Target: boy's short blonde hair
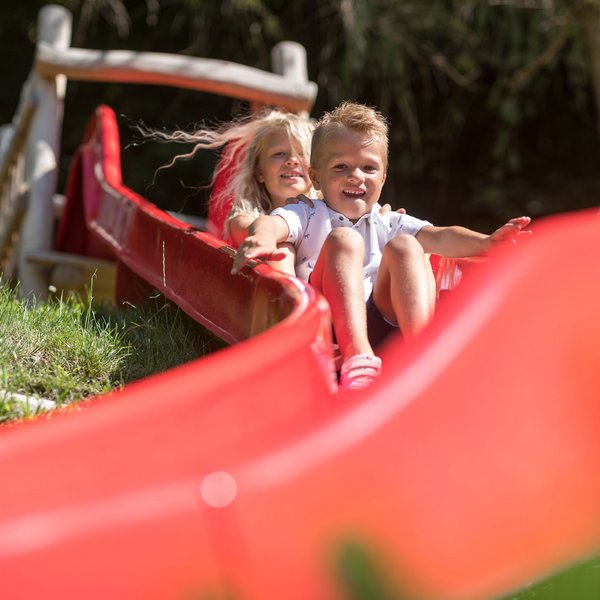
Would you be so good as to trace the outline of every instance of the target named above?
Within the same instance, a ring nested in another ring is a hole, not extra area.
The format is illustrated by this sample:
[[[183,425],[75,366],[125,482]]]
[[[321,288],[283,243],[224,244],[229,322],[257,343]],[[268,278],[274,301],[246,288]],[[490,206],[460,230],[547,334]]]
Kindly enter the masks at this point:
[[[387,170],[388,158],[388,126],[386,118],[378,111],[371,107],[350,101],[345,101],[332,111],[325,113],[317,123],[312,139],[310,164],[312,168],[316,167],[325,155],[329,138],[336,133],[344,129],[348,129],[372,137],[374,141],[380,141],[384,148],[384,165]]]

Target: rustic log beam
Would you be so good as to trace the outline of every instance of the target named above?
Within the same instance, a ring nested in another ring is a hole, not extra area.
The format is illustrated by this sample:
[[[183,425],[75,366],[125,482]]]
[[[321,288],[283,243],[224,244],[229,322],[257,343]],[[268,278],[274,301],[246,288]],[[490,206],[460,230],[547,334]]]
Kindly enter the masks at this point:
[[[317,89],[316,83],[297,79],[226,61],[160,53],[139,52],[122,50],[105,51],[76,48],[58,48],[45,43],[38,43],[34,69],[43,77],[52,77],[61,74],[72,80],[109,82],[168,86],[208,92],[246,100],[257,103],[275,105],[295,111],[310,110],[316,97]]]

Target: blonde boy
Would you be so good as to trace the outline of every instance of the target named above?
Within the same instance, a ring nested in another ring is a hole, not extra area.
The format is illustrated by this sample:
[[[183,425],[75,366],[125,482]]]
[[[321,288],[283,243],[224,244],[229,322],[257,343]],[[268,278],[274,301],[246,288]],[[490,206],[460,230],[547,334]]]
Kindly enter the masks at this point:
[[[345,101],[332,112],[326,113],[318,123],[312,140],[310,176],[316,190],[321,190],[324,201],[314,200],[312,205],[302,203],[286,206],[256,220],[250,227],[249,235],[239,247],[232,270],[235,274],[248,260],[260,257],[275,260],[281,256],[276,243],[289,242],[296,246],[296,273],[324,295],[330,305],[334,330],[343,359],[340,384],[341,390],[365,387],[381,373],[381,361],[374,353],[367,326],[367,314],[372,331],[398,327],[405,337],[415,336],[433,316],[435,303],[434,282],[426,254],[431,253],[449,257],[463,257],[486,253],[494,244],[516,239],[530,222],[528,217],[513,219],[489,236],[460,227],[434,227],[431,223],[402,214],[391,212],[381,214],[378,202],[387,173],[388,129],[385,118],[371,107]]]

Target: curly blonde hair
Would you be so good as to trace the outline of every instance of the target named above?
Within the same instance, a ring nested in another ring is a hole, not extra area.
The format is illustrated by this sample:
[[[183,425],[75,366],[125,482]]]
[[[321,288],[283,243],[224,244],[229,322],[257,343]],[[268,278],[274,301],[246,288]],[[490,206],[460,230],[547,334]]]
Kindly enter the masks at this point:
[[[274,207],[265,185],[257,180],[256,173],[259,158],[270,136],[277,132],[285,132],[293,142],[299,146],[301,153],[308,157],[310,153],[310,147],[314,126],[312,122],[301,116],[276,110],[272,110],[260,114],[241,124],[235,125],[228,130],[228,135],[234,134],[238,138],[227,145],[225,152],[225,159],[222,163],[225,169],[238,152],[243,153],[243,158],[235,163],[228,182],[224,187],[213,199],[217,207],[227,202],[228,198],[235,198],[229,215],[229,219],[240,213],[246,213],[255,217],[269,213]]]
[[[157,131],[151,133],[150,137],[162,141],[171,141],[195,144],[189,153],[176,155],[164,168],[172,166],[176,161],[191,158],[201,149],[221,150],[221,158],[210,181],[212,187],[222,172],[228,172],[228,176],[224,185],[211,196],[211,201],[216,210],[227,210],[233,197],[233,204],[221,235],[228,236],[228,220],[241,213],[245,213],[254,218],[271,211],[273,207],[271,199],[264,184],[258,181],[256,177],[257,162],[268,138],[274,132],[285,132],[305,156],[309,156],[314,125],[308,118],[276,109],[264,109],[258,113],[238,119],[216,128],[202,127],[190,133],[179,130],[169,133]]]
[[[313,133],[310,160],[311,167],[316,168],[326,151],[330,137],[340,131],[346,129],[370,136],[375,141],[381,142],[384,148],[384,167],[387,168],[388,162],[388,124],[386,118],[378,111],[371,107],[351,101],[344,101],[337,108],[324,114],[319,120]]]

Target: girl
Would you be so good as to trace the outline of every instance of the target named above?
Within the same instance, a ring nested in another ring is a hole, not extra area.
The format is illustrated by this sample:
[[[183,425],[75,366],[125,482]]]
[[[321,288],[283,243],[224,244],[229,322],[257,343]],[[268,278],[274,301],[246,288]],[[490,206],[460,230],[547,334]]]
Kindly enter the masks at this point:
[[[286,204],[286,200],[301,195],[315,195],[308,173],[310,146],[314,126],[308,119],[275,109],[264,109],[255,115],[228,123],[217,129],[202,128],[192,133],[177,131],[171,134],[153,131],[152,137],[156,139],[195,144],[190,153],[176,156],[166,167],[183,158],[190,158],[201,149],[222,149],[221,158],[213,176],[209,215],[213,233],[220,236],[237,247],[246,236],[250,225],[256,218]],[[290,244],[280,244],[283,259],[270,262],[272,266],[294,276],[294,250]]]

